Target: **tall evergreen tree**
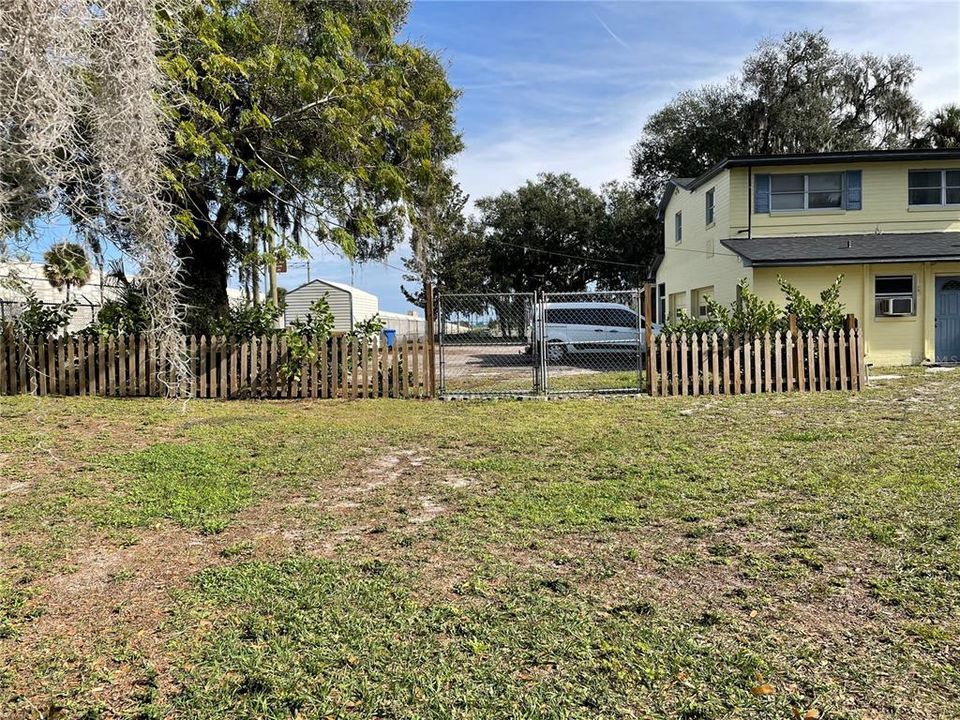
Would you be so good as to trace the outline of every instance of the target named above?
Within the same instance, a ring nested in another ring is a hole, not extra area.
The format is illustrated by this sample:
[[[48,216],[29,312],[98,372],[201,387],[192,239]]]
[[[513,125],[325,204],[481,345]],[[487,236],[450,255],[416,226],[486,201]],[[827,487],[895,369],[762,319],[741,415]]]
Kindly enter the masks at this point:
[[[179,211],[179,253],[183,259],[187,301],[201,312],[218,313],[225,309],[227,274],[240,260],[257,261],[258,243],[250,238],[265,237],[270,261],[299,251],[308,240],[339,248],[359,260],[386,255],[423,214],[423,203],[441,201],[435,186],[447,187],[449,174],[444,162],[462,147],[453,119],[457,92],[450,87],[440,60],[425,48],[395,40],[410,7],[404,0],[305,2],[297,0],[222,0],[197,5],[181,19],[187,28],[164,61],[166,74],[185,88],[187,101],[172,109],[176,154],[170,177]]]
[[[682,93],[648,119],[642,135],[632,149],[633,172],[648,197],[656,197],[668,177],[694,177],[729,155],[786,153],[907,147],[920,126],[921,110],[909,91],[918,68],[907,55],[850,54],[834,49],[822,32],[788,32],[780,41],[764,41],[744,62],[740,72],[725,85],[711,85]]]

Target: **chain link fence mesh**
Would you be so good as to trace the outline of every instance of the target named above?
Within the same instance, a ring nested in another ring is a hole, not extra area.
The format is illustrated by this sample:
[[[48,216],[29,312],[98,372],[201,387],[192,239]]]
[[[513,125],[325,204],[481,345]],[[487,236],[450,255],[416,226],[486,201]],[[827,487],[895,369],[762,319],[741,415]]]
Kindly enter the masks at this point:
[[[645,334],[639,290],[563,293],[441,294],[437,302],[441,396],[475,396],[483,397],[641,392],[644,386]]]
[[[645,340],[638,292],[634,290],[543,294],[536,313],[540,326],[535,331],[542,339],[547,393],[551,395],[599,393],[638,393],[642,389]]]
[[[437,303],[440,373],[440,394],[447,397],[466,396],[511,396],[536,394],[540,385],[538,368],[530,336],[534,295],[526,293],[504,294],[440,294]]]

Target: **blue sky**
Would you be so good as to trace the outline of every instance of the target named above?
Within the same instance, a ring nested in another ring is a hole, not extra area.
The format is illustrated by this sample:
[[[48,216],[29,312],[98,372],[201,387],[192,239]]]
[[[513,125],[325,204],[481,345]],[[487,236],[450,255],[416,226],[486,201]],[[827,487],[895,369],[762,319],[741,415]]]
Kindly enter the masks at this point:
[[[823,2],[462,2],[418,0],[401,37],[438,51],[447,63],[450,81],[464,92],[456,114],[467,148],[454,161],[462,187],[474,198],[513,188],[542,171],[568,171],[593,188],[608,180],[629,178],[629,152],[647,117],[680,91],[730,77],[761,39],[797,29],[824,30],[837,48],[855,52],[908,53],[922,66],[913,91],[927,110],[960,99],[960,2]],[[407,310],[401,291],[401,259],[407,249],[401,248],[385,262],[353,267],[343,257],[317,250],[310,264],[311,276],[352,283],[379,296],[382,310]],[[292,289],[307,279],[305,263],[291,263],[290,271],[280,277],[282,286]]]
[[[594,188],[607,180],[629,177],[629,150],[648,116],[681,90],[729,77],[761,39],[796,29],[824,30],[840,50],[911,54],[922,68],[913,91],[927,109],[960,99],[960,2],[913,3],[633,2],[448,2],[421,0],[415,4],[403,37],[440,52],[448,65],[450,81],[463,91],[457,115],[467,148],[455,161],[461,185],[474,198],[510,189],[543,171],[568,171]],[[380,296],[381,309],[402,310],[407,307],[399,290],[402,272],[376,263],[354,268],[353,283]],[[311,262],[312,276],[351,282],[350,264],[326,253]],[[305,268],[291,268],[282,283],[293,288],[305,278]],[[403,248],[386,261],[399,268]]]

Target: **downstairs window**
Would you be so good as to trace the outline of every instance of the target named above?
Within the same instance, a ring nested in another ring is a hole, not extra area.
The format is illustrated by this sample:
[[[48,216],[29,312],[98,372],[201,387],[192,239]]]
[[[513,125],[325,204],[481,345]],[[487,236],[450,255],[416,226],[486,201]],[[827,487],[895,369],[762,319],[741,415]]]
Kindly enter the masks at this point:
[[[877,317],[895,317],[912,316],[916,315],[915,302],[915,277],[909,276],[876,276],[875,281],[875,313]]]

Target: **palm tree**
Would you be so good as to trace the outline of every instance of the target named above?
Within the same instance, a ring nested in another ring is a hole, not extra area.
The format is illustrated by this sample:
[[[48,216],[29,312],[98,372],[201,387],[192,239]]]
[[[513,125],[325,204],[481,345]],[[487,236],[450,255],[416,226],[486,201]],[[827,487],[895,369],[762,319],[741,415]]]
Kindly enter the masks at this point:
[[[66,289],[68,301],[71,287],[80,287],[88,282],[92,274],[92,268],[83,246],[77,243],[61,242],[50,247],[44,254],[44,274],[51,286],[57,289]]]
[[[938,110],[925,122],[923,135],[913,142],[915,146],[929,148],[955,148],[960,147],[960,105],[953,104],[944,106]]]

